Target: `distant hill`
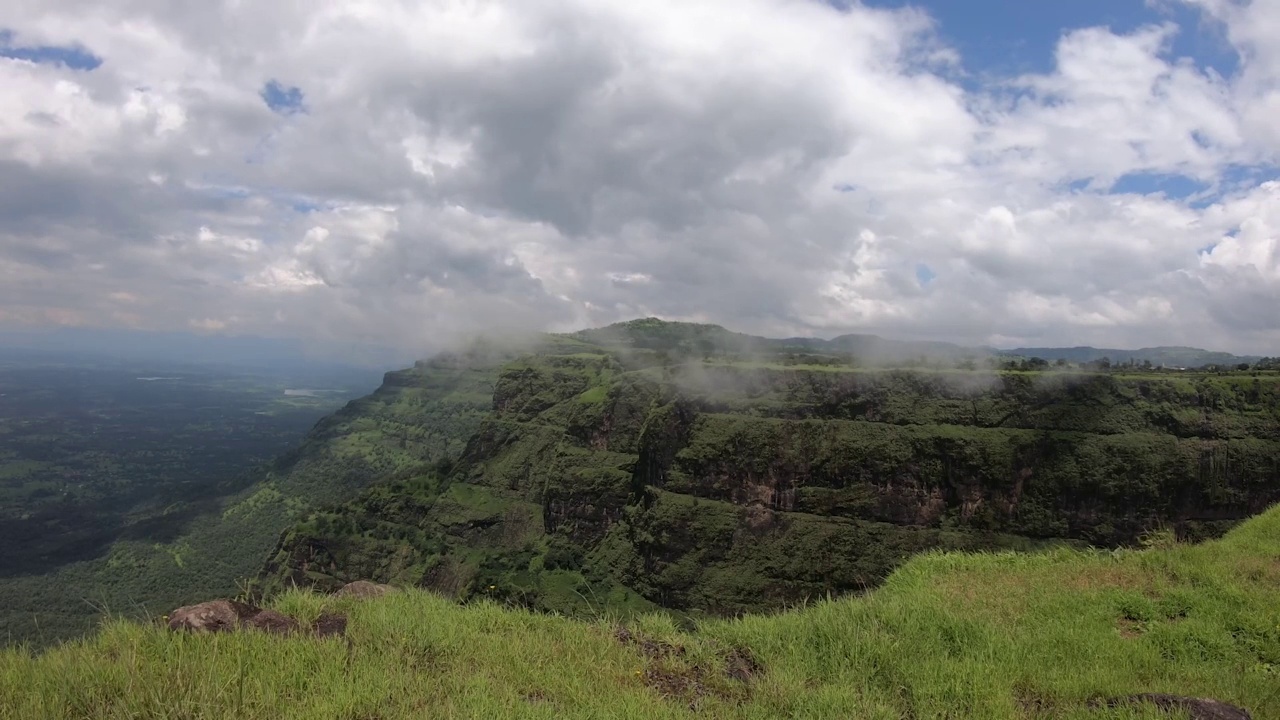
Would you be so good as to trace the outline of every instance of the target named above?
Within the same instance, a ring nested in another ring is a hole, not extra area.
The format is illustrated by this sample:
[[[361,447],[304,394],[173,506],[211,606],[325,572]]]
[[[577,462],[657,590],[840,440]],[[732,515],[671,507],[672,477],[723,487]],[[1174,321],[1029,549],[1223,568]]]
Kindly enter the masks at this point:
[[[1061,359],[1069,362],[1078,363],[1093,362],[1107,357],[1112,363],[1121,363],[1150,361],[1154,366],[1194,368],[1209,365],[1232,365],[1242,363],[1253,363],[1259,360],[1260,356],[1243,356],[1191,347],[1165,346],[1126,350],[1080,346],[1068,348],[1019,348],[1000,352],[1004,355],[1041,358],[1052,361]]]
[[[894,363],[922,358],[949,360],[994,356],[1040,358],[1051,361],[1062,360],[1073,363],[1089,363],[1105,358],[1116,364],[1149,361],[1155,366],[1197,368],[1209,365],[1231,365],[1257,362],[1261,356],[1243,356],[1191,347],[1165,346],[1126,350],[1085,346],[1000,349],[984,346],[966,346],[948,342],[892,339],[870,334],[848,334],[829,339],[806,337],[774,339],[734,332],[718,325],[663,321],[656,318],[645,318],[570,334],[574,339],[606,346],[682,354],[714,353],[767,354],[792,352],[851,357],[869,363]]]
[[[608,347],[623,347],[681,354],[714,353],[771,354],[792,352],[848,356],[867,361],[893,362],[923,357],[936,358],[955,358],[985,356],[997,352],[990,348],[968,347],[948,342],[896,340],[868,334],[848,334],[829,339],[806,337],[774,339],[733,332],[718,325],[663,321],[656,318],[644,318],[570,334],[575,339]]]
[[[909,341],[890,339],[874,335],[860,334],[849,334],[836,337],[828,341],[828,346],[858,357],[881,358],[888,360],[906,359],[915,357],[946,358],[956,358],[994,355],[992,348],[962,346],[954,343],[935,341]]]

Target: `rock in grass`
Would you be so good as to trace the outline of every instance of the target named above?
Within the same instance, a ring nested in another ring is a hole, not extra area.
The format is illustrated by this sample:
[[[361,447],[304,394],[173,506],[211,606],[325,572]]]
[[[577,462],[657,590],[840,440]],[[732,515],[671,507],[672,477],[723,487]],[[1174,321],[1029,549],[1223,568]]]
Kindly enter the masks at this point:
[[[176,609],[169,615],[168,626],[170,630],[197,632],[227,632],[243,629],[252,629],[280,635],[289,634],[301,629],[301,625],[294,619],[276,611],[263,609],[233,600],[220,599]]]
[[[317,637],[326,637],[341,636],[345,635],[347,624],[347,618],[343,615],[325,613],[319,616],[312,626],[312,630]]]
[[[169,614],[168,626],[170,630],[200,632],[226,632],[238,629],[243,619],[257,614],[258,609],[244,603],[230,600],[220,599],[189,606],[180,607]]]
[[[763,667],[748,648],[733,648],[726,657],[725,674],[731,679],[743,682],[749,682],[763,671]]]
[[[1109,704],[1113,706],[1123,704],[1149,704],[1166,711],[1187,713],[1191,720],[1252,720],[1250,713],[1241,708],[1212,699],[1185,697],[1160,693],[1148,693],[1129,696]]]
[[[334,593],[334,597],[349,597],[361,599],[379,597],[395,590],[392,586],[364,580],[349,583],[338,590]]]
[[[299,630],[301,626],[295,619],[273,610],[264,609],[242,620],[243,627],[247,629],[254,629],[274,634],[287,635]]]

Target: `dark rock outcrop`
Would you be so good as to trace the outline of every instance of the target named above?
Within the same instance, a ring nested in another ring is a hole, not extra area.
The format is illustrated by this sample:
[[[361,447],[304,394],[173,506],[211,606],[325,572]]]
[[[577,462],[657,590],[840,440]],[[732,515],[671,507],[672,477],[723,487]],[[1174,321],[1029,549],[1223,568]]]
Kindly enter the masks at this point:
[[[244,603],[231,600],[219,599],[194,605],[181,607],[171,612],[168,617],[169,630],[199,632],[227,632],[237,630],[244,620],[257,614],[260,610]]]
[[[242,626],[247,629],[254,629],[274,634],[287,635],[298,631],[301,627],[298,621],[281,613],[271,610],[262,610],[242,621]]]
[[[1193,720],[1252,720],[1252,715],[1244,709],[1212,699],[1187,697],[1161,693],[1144,693],[1117,699],[1106,704],[1111,707],[1126,705],[1152,705],[1170,713],[1184,712]]]
[[[325,613],[319,616],[312,626],[312,630],[317,637],[340,637],[345,635],[347,626],[347,617],[342,615]]]
[[[259,608],[239,601],[220,599],[175,609],[168,617],[168,628],[173,631],[200,632],[205,633],[250,630],[260,631],[278,635],[289,635],[303,630],[303,625],[297,620],[274,610]],[[309,629],[318,637],[339,636],[345,634],[347,620],[345,616],[334,614],[322,614]]]

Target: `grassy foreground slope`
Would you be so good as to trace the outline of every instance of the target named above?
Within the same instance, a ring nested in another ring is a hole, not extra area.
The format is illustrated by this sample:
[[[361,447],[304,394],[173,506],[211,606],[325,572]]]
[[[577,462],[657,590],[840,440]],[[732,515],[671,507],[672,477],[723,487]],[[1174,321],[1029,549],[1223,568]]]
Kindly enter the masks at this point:
[[[589,622],[511,609],[486,601],[461,606],[425,591],[407,591],[372,601],[336,601],[297,591],[276,598],[276,609],[307,619],[337,605],[352,617],[347,639],[278,638],[261,634],[191,636],[122,621],[109,623],[98,636],[37,655],[11,650],[0,654],[0,718],[307,718],[540,717],[903,718],[1169,718],[1153,707],[1107,707],[1103,699],[1145,692],[1211,697],[1246,707],[1256,718],[1280,718],[1280,513],[1279,506],[1237,527],[1222,539],[1195,545],[1176,545],[1161,537],[1145,550],[1089,551],[1060,549],[1038,554],[931,553],[913,558],[869,595],[819,603],[780,614],[704,622],[693,632],[680,631],[664,616],[644,616],[623,629],[608,620]]]

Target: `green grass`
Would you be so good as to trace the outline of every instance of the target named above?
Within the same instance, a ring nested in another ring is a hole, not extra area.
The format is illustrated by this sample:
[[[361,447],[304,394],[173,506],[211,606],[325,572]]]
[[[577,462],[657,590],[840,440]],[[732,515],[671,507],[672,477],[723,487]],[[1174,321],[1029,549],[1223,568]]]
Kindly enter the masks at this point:
[[[24,478],[51,467],[52,463],[43,462],[31,460],[21,460],[17,461],[7,460],[0,464],[0,481],[18,479]]]
[[[583,403],[592,404],[596,404],[603,403],[606,399],[608,387],[602,385],[598,385],[590,388],[579,395],[578,400]]]
[[[1106,552],[1061,549],[1039,554],[927,554],[905,564],[881,588],[862,597],[825,601],[777,615],[705,622],[694,631],[678,629],[670,616],[648,615],[630,624],[639,642],[620,642],[613,621],[584,622],[505,608],[486,601],[462,606],[419,590],[370,601],[336,601],[303,592],[285,593],[274,607],[307,621],[326,609],[350,612],[348,639],[277,638],[258,634],[199,636],[172,634],[158,626],[111,620],[96,636],[36,655],[20,649],[0,652],[0,718],[327,718],[508,717],[659,718],[695,716],[718,718],[1157,718],[1153,708],[1098,708],[1093,700],[1148,691],[1212,697],[1244,706],[1259,718],[1280,717],[1280,508],[1274,508],[1214,542],[1182,546],[1156,534],[1149,549]],[[726,671],[745,649],[761,666],[748,681],[731,677]]]

